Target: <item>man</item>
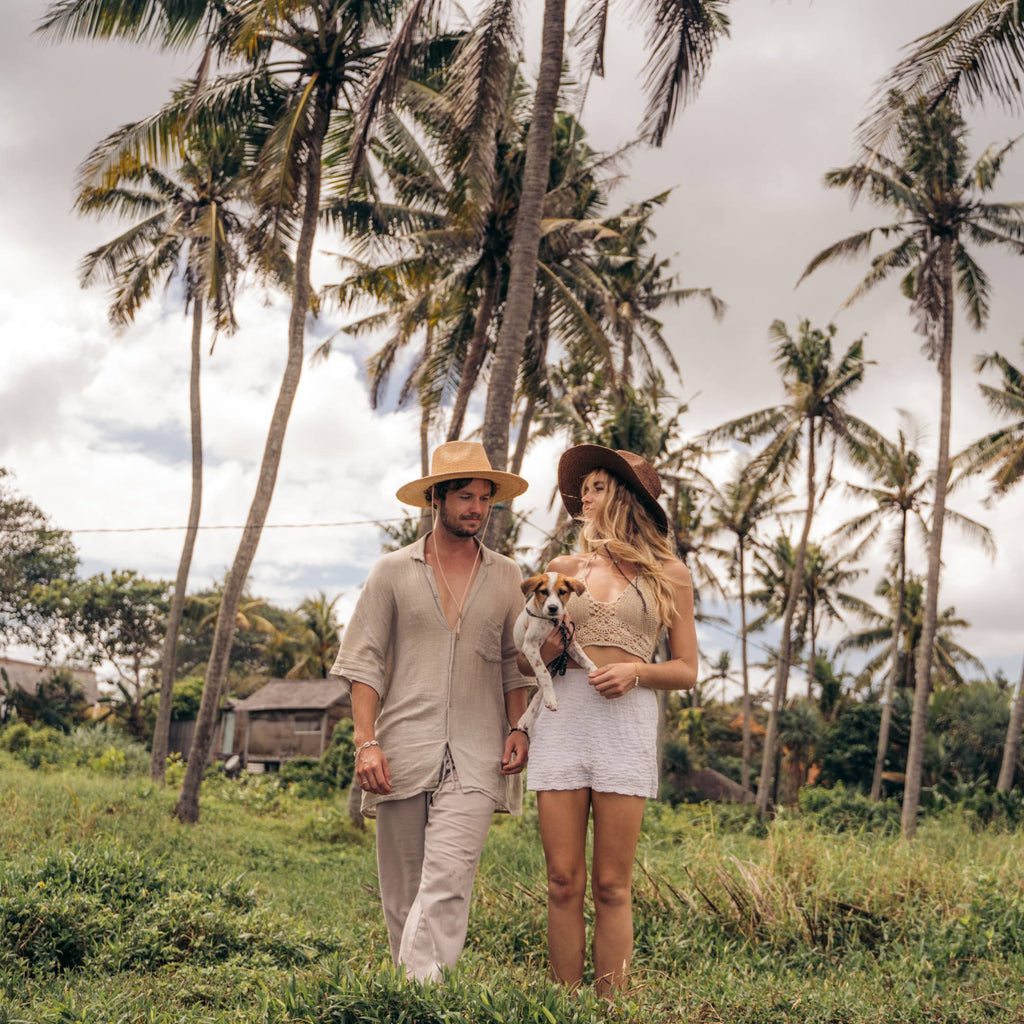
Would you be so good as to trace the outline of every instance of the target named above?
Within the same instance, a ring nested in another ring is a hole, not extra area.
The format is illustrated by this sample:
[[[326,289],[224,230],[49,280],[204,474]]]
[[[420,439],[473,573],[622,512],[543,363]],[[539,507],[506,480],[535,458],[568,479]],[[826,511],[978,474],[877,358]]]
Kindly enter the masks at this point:
[[[513,728],[526,706],[526,680],[517,669],[512,627],[521,607],[520,572],[513,561],[485,548],[477,539],[493,503],[524,493],[528,483],[514,474],[493,471],[481,444],[458,441],[441,445],[433,454],[430,475],[400,487],[396,496],[405,503],[433,510],[434,528],[427,536],[380,559],[372,570],[347,627],[332,674],[350,683],[354,726],[356,779],[363,791],[363,812],[376,818],[379,881],[393,959],[413,978],[437,980],[443,967],[454,967],[465,941],[472,888],[482,847],[494,810],[518,814],[521,808],[521,774],[528,757],[528,736]]]

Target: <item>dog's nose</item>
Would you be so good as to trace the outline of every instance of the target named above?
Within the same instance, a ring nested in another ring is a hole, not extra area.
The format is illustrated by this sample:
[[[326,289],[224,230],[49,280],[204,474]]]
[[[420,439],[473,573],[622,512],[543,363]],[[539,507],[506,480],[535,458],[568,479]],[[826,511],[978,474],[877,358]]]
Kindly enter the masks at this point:
[[[560,608],[559,604],[555,602],[550,602],[546,607],[546,611],[550,614],[554,614],[558,612]]]

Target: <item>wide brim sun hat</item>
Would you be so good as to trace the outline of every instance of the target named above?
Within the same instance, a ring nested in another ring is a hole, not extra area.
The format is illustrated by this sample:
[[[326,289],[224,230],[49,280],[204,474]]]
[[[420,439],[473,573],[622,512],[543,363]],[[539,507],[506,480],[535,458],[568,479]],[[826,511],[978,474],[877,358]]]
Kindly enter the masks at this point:
[[[477,442],[453,441],[439,445],[433,452],[429,475],[409,482],[398,489],[395,496],[403,503],[421,508],[430,508],[430,501],[425,492],[435,484],[451,480],[468,479],[483,479],[493,482],[496,486],[492,501],[496,502],[507,501],[525,492],[529,483],[518,475],[493,469],[483,446]]]
[[[564,506],[573,517],[579,516],[582,510],[582,482],[589,473],[598,469],[603,469],[613,474],[630,488],[662,532],[667,532],[668,525],[667,514],[658,500],[662,487],[659,475],[646,459],[634,453],[622,450],[614,450],[597,444],[580,444],[562,453],[558,466],[558,486]]]

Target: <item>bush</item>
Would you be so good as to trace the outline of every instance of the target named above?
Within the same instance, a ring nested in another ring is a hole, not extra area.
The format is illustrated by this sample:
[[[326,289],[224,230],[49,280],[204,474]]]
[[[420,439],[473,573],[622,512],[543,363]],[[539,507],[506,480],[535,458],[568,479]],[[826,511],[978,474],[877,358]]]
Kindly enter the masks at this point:
[[[163,863],[151,863],[114,845],[93,848],[69,848],[0,875],[0,964],[37,978],[78,968],[143,971],[175,963],[214,964],[244,953],[265,955],[284,965],[307,961],[318,943],[261,906],[254,890],[237,879],[223,881]]]
[[[286,762],[281,767],[279,774],[280,781],[292,794],[305,798],[322,799],[347,790],[354,774],[353,743],[352,737],[353,725],[351,719],[343,719],[335,727],[330,745],[321,759],[301,758]]]
[[[883,834],[896,834],[900,828],[901,807],[897,801],[890,799],[874,802],[867,796],[856,790],[848,789],[840,782],[833,787],[803,787],[799,794],[799,808],[802,816],[811,819],[818,828],[832,832],[865,831]]]

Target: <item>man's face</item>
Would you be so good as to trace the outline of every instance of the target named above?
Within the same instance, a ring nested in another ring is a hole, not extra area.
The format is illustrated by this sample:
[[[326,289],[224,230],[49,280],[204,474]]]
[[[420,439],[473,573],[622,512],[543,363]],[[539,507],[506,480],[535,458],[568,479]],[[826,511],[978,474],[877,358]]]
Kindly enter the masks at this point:
[[[458,537],[474,537],[478,532],[486,517],[490,506],[492,486],[488,480],[474,479],[462,488],[449,491],[441,501],[439,508],[439,524],[452,535]]]

